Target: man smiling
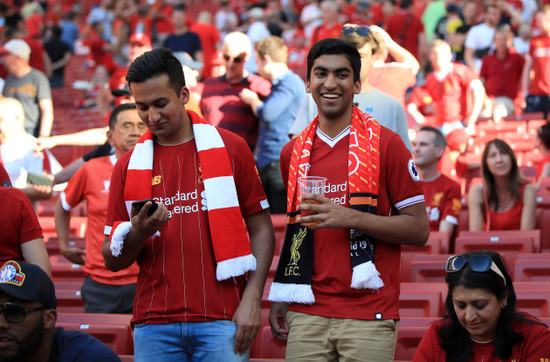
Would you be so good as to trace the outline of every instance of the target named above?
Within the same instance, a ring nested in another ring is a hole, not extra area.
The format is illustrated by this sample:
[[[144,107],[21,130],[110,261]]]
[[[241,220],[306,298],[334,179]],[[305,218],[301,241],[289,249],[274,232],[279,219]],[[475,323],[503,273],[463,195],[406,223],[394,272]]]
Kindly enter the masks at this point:
[[[324,39],[315,44],[309,52],[306,91],[311,93],[319,111],[318,115],[299,136],[284,146],[281,155],[281,171],[287,185],[289,222],[277,270],[269,297],[273,302],[270,314],[270,322],[275,338],[288,339],[286,359],[296,361],[323,361],[344,358],[360,361],[393,361],[398,322],[400,244],[421,246],[426,242],[429,231],[422,192],[413,160],[401,138],[353,105],[353,96],[361,91],[360,71],[361,59],[357,49],[346,42],[336,39]],[[318,176],[328,178],[324,196],[307,194],[298,199],[296,191],[297,177]],[[291,246],[298,238],[295,248],[301,254],[298,261],[291,259]],[[300,210],[313,211],[313,215],[300,217]],[[319,222],[314,227],[306,228],[304,223]],[[292,263],[293,273],[284,272]]]

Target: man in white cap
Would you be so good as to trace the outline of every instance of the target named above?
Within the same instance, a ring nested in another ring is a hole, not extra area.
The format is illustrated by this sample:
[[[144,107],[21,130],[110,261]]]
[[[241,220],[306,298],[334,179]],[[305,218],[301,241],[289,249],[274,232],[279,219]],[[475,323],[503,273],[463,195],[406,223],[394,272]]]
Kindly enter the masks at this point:
[[[0,49],[0,55],[9,74],[6,79],[3,91],[3,96],[14,98],[20,101],[23,106],[25,117],[25,128],[28,133],[37,137],[50,135],[53,122],[53,106],[49,81],[45,74],[33,68],[29,64],[29,59],[31,50],[27,43],[20,39],[13,39],[4,44]]]

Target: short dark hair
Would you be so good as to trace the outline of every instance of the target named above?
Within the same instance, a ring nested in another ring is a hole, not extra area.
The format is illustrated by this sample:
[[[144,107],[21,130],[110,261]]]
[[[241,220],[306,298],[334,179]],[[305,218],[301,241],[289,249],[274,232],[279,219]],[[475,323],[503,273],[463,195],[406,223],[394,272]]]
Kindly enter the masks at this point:
[[[51,28],[51,32],[53,37],[56,38],[60,38],[62,31],[61,27],[57,25],[53,25]]]
[[[432,126],[422,126],[419,131],[425,131],[434,133],[435,135],[434,143],[436,147],[441,147],[446,148],[447,146],[447,142],[445,137],[440,130]]]
[[[184,3],[180,3],[178,4],[173,7],[173,11],[180,11],[185,12],[186,10],[186,4]]]
[[[359,52],[354,46],[342,40],[333,38],[326,38],[315,43],[309,51],[307,59],[307,79],[310,80],[313,65],[316,59],[324,55],[335,55],[342,54],[347,58],[351,65],[353,72],[353,80],[354,82],[360,79],[361,59]]]
[[[149,79],[157,77],[165,73],[169,77],[170,84],[178,96],[179,97],[181,90],[185,85],[185,80],[181,64],[178,59],[174,56],[171,50],[164,48],[158,48],[146,52],[137,58],[135,60],[130,66],[127,73],[126,79],[129,85],[134,82],[139,83],[144,82]]]
[[[137,110],[136,104],[134,103],[124,103],[115,107],[112,111],[109,118],[109,129],[113,131],[118,120],[117,118],[120,113],[129,110]]]

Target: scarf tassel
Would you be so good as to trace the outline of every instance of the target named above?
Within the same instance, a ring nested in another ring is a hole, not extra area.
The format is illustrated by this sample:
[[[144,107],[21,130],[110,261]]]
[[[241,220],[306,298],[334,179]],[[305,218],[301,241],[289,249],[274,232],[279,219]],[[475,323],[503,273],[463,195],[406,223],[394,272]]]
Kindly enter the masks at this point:
[[[216,279],[219,281],[242,275],[249,271],[256,270],[256,258],[252,254],[241,256],[217,262]]]
[[[378,290],[384,286],[383,280],[379,277],[380,274],[377,270],[375,264],[371,261],[369,261],[358,265],[353,268],[351,288],[358,289],[369,289]]]
[[[120,256],[124,245],[124,241],[131,228],[131,222],[123,222],[118,225],[114,226],[111,238],[110,250],[112,255],[116,257]]]
[[[273,282],[271,286],[270,291],[268,298],[271,302],[280,302],[293,303],[312,304],[316,301],[310,284],[306,284],[280,283]]]

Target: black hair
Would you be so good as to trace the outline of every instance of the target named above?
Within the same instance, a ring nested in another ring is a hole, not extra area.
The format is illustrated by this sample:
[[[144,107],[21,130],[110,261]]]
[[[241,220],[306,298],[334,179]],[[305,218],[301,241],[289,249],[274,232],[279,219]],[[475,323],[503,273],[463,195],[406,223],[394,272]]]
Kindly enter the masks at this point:
[[[342,54],[347,58],[351,65],[353,72],[353,80],[354,82],[360,79],[361,59],[359,52],[354,46],[342,40],[333,38],[326,38],[315,43],[310,50],[307,59],[307,79],[310,80],[312,68],[315,60],[323,55],[335,55]]]
[[[184,11],[185,13],[186,9],[186,4],[184,3],[180,3],[178,4],[173,7],[173,11]]]
[[[436,147],[441,147],[446,148],[447,146],[447,142],[445,137],[440,130],[432,126],[424,126],[419,129],[419,133],[421,131],[426,131],[434,133],[435,136],[434,143]]]
[[[166,73],[170,81],[170,84],[179,98],[182,88],[186,85],[181,63],[172,53],[169,49],[163,48],[156,48],[141,55],[130,65],[126,76],[126,80],[130,86],[133,82],[140,83]]]
[[[53,25],[51,28],[51,33],[54,38],[58,39],[62,35],[62,31],[61,27],[57,25]]]
[[[550,150],[550,122],[547,122],[547,123],[538,128],[537,135],[538,137],[541,141],[545,148]]]
[[[115,107],[112,111],[109,118],[109,128],[110,130],[114,130],[118,115],[122,112],[129,110],[137,110],[136,104],[134,103],[124,103]]]
[[[469,263],[466,263],[462,269],[456,272],[448,273],[445,279],[448,285],[448,292],[445,304],[446,314],[443,318],[450,323],[445,323],[437,329],[437,333],[441,340],[439,345],[446,351],[447,361],[465,362],[469,360],[472,354],[472,349],[470,335],[461,325],[454,309],[452,293],[455,287],[460,286],[471,289],[482,289],[496,296],[498,300],[506,299],[500,315],[494,340],[494,353],[499,359],[506,360],[511,356],[513,345],[523,340],[523,335],[514,331],[512,327],[513,322],[540,323],[534,320],[525,318],[525,314],[516,312],[516,294],[506,264],[498,253],[487,250],[465,252],[465,258],[470,258],[475,255],[489,255],[504,277],[505,282],[502,277],[492,270],[485,272],[477,272],[472,270]]]

